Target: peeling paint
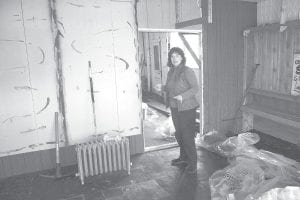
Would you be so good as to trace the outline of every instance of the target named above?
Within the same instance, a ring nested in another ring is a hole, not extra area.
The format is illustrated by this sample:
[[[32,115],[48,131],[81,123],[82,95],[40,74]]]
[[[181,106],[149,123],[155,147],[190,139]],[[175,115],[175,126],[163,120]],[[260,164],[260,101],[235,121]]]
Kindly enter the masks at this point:
[[[20,148],[11,150],[4,152],[0,152],[2,154],[10,154],[11,153],[20,151],[26,148],[27,147],[22,147]]]
[[[138,126],[134,127],[133,127],[129,129],[131,131],[136,129],[140,129],[139,128]]]
[[[38,89],[27,86],[15,86],[14,89],[17,90],[35,90],[38,91],[36,90]]]
[[[82,54],[82,52],[75,48],[74,44],[76,41],[77,40],[73,40],[71,44],[72,49],[77,52],[77,53]]]
[[[103,70],[96,72],[91,73],[94,74],[103,73]]]
[[[27,68],[25,67],[9,67],[11,68],[7,67],[9,68],[0,69],[0,72],[9,71],[18,70],[19,69],[23,69],[23,70]]]
[[[57,20],[57,22],[60,26],[61,25],[62,28],[65,33],[65,28],[63,23],[61,21]]]
[[[36,144],[32,144],[27,147],[33,149],[39,146]]]
[[[123,133],[125,131],[123,130],[116,130],[115,129],[111,130],[111,131],[119,133]]]
[[[60,41],[61,37],[64,38],[64,36],[61,32],[58,27],[59,21],[57,16],[56,5],[56,0],[49,0],[49,10],[51,25],[51,29],[54,39],[55,43],[54,44],[54,51],[56,66],[56,71],[57,77],[56,75],[58,87],[57,100],[59,104],[59,112],[62,113],[63,117],[63,133],[65,140],[65,144],[68,145],[69,141],[67,133],[66,118],[65,112],[65,107],[64,102],[65,104],[64,95],[63,79],[62,64],[61,45]],[[63,28],[64,30],[64,26],[62,26]],[[62,22],[61,25],[63,25]]]
[[[53,141],[49,141],[51,142],[46,142],[46,144],[55,144],[57,142]]]
[[[28,133],[38,130],[44,129],[47,127],[45,126],[41,126],[35,129],[29,129],[25,131],[22,131],[20,132],[21,134]]]
[[[27,21],[33,21],[33,23],[36,19],[34,15],[32,18],[29,18],[25,20]]]
[[[19,42],[24,43],[24,40],[16,40],[4,39],[0,39],[0,42]]]
[[[124,62],[126,67],[125,66],[126,71],[129,67],[129,63],[124,59],[117,56],[114,56],[114,58],[115,59],[119,60],[123,62]],[[109,55],[105,55],[108,57],[113,57],[113,56]]]
[[[127,23],[130,27],[133,31],[134,30],[131,24],[127,21]]]
[[[32,116],[31,114],[26,114],[28,115],[14,116],[10,117],[6,119],[3,121],[2,120],[2,124],[7,123],[5,122],[10,121],[12,124],[13,120],[13,119],[18,118],[24,118]]]
[[[101,91],[97,91],[93,90],[93,93],[101,93]],[[92,90],[88,90],[86,91],[90,93],[91,91]]]
[[[119,30],[120,29],[108,29],[106,30],[101,31],[99,32],[93,34],[96,35],[107,32],[111,32]]]
[[[45,58],[45,54],[43,49],[40,47],[38,47],[42,54],[42,60],[38,63],[40,64],[44,63]]]
[[[124,62],[126,66],[126,71],[129,67],[129,66],[128,62],[124,59],[117,56],[115,56],[115,60],[116,59],[120,60]]]
[[[76,4],[70,2],[66,2],[67,4],[77,7],[84,7],[84,5]]]
[[[36,113],[39,114],[47,108],[50,103],[50,99],[48,96],[47,99],[45,106],[38,112]]]

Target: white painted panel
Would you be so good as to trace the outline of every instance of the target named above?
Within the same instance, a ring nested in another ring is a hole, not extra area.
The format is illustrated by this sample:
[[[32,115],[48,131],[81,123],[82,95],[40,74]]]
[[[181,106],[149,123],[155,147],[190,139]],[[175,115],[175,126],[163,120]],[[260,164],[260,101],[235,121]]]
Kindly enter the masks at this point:
[[[31,151],[32,144],[38,143],[35,130],[36,128],[35,118],[33,110],[32,94],[35,89],[31,86],[26,44],[25,43],[21,1],[0,1],[0,11],[1,15],[0,20],[0,61],[1,59],[0,66],[0,156],[4,156],[14,154]]]
[[[69,137],[71,144],[84,141],[94,134],[102,134],[106,132],[117,131],[123,131],[127,134],[137,134],[141,133],[139,126],[140,122],[139,118],[140,104],[137,94],[138,90],[136,86],[139,79],[139,74],[135,72],[138,68],[135,58],[137,51],[134,45],[136,34],[133,3],[128,1],[120,2],[106,1],[99,1],[82,2],[74,1],[59,1],[57,5],[57,9],[60,22],[64,27],[62,42],[62,55],[65,96],[66,118]],[[88,65],[89,60],[91,63],[91,77],[93,81],[95,102],[93,107],[91,98]],[[126,131],[131,125],[138,126],[137,131]],[[123,89],[129,90],[128,95],[122,98]],[[123,117],[129,110],[133,117]],[[128,64],[134,70],[127,73]],[[127,109],[123,110],[124,105]]]
[[[67,128],[69,140],[71,144],[82,141],[87,137],[96,133],[94,125],[93,109],[90,91],[89,68],[88,62],[90,61],[94,67],[96,64],[92,59],[96,53],[90,53],[104,46],[108,46],[109,42],[109,38],[101,43],[97,39],[103,30],[106,30],[110,28],[110,19],[100,21],[100,16],[103,19],[104,14],[109,17],[109,11],[105,5],[96,3],[79,1],[58,1],[56,6],[57,10],[58,19],[63,29],[60,28],[64,37],[61,40],[62,63],[63,63],[62,71],[64,79],[64,93]]]
[[[119,129],[120,132],[125,135],[130,135],[137,134],[141,133],[141,125],[140,121],[141,109],[141,100],[140,87],[139,72],[137,50],[137,44],[138,42],[136,36],[137,33],[132,5],[129,3],[125,3],[121,4],[116,2],[112,3],[112,8],[113,24],[115,28],[120,28],[115,32],[113,33],[115,58],[116,82],[117,95],[118,103]]]
[[[46,0],[23,0],[23,9],[25,32],[28,45],[28,51],[31,86],[36,89],[33,92],[33,103],[35,114],[37,130],[36,136],[38,140],[38,145],[32,145],[32,149],[37,150],[52,148],[54,148],[55,136],[55,129],[54,114],[58,111],[56,75],[56,64],[54,58],[53,43],[51,29],[51,22],[49,12],[49,2]]]

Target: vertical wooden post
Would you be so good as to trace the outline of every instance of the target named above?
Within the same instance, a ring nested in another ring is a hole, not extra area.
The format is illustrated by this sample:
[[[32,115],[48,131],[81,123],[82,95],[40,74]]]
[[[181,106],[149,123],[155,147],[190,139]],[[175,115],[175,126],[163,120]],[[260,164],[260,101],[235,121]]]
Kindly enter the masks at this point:
[[[60,149],[59,142],[60,144],[59,131],[58,116],[58,112],[55,112],[55,133],[56,149],[56,178],[62,177],[61,176],[61,169],[60,158],[60,154],[59,147]]]

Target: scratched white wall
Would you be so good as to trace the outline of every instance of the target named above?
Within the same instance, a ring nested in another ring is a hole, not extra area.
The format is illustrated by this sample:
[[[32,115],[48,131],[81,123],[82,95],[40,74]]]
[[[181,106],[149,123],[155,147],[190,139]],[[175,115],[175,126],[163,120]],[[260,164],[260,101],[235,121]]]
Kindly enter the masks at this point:
[[[137,60],[137,49],[135,17],[133,1],[112,1],[114,0],[84,1],[61,0],[56,2],[58,27],[63,36],[60,40],[61,46],[63,69],[65,97],[65,103],[67,127],[69,140],[71,144],[83,141],[93,135],[113,132],[125,135],[133,135],[141,133],[141,110],[140,89],[139,72]],[[93,81],[95,102],[93,110],[91,96],[91,87],[89,79],[88,61],[91,61],[91,77]]]
[[[56,68],[53,56],[53,45],[50,27],[48,0],[1,0],[0,3],[0,93],[0,157],[3,156],[44,149],[53,148],[54,136],[54,113],[57,109],[56,80]]]

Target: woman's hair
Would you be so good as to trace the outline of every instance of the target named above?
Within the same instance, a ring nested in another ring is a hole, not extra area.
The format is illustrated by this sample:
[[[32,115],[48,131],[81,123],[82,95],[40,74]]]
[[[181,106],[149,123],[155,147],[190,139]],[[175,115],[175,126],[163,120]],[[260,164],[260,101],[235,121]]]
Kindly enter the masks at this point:
[[[182,57],[182,61],[181,64],[185,65],[186,63],[186,58],[184,53],[182,49],[178,47],[173,47],[173,49],[172,47],[168,53],[168,60],[167,65],[170,67],[174,67],[171,61],[171,57],[173,53],[177,53]]]

